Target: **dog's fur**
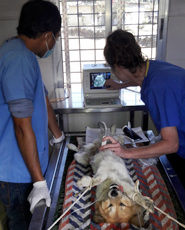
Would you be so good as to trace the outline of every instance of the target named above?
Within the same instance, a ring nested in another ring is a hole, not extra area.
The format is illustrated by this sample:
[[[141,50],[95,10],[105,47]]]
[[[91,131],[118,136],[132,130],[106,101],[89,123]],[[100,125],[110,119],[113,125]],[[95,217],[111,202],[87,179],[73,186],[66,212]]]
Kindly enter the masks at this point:
[[[77,152],[74,156],[75,160],[80,163],[88,166],[89,162],[93,169],[94,177],[92,178],[88,176],[83,176],[77,183],[79,187],[86,187],[90,185],[97,186],[96,191],[96,199],[98,200],[95,204],[95,214],[93,218],[94,222],[99,223],[129,223],[135,226],[150,229],[149,224],[149,211],[153,213],[154,209],[153,202],[147,197],[142,196],[139,192],[135,197],[136,204],[130,197],[134,196],[135,192],[134,188],[135,186],[126,168],[124,161],[118,156],[109,150],[101,151],[96,154],[100,146],[100,141],[95,141],[94,143],[86,145],[80,150],[72,144],[68,144],[68,148],[73,150]]]

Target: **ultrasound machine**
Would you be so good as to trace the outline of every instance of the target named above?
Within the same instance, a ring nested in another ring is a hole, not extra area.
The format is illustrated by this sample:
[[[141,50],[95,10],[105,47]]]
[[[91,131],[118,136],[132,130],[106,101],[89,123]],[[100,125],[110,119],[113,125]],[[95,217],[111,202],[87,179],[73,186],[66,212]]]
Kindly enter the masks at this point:
[[[120,90],[107,90],[105,86],[104,85],[106,80],[110,79],[117,80],[115,76],[111,71],[111,68],[105,64],[85,64],[83,70],[83,86],[84,102],[84,106],[88,108],[95,107],[120,107],[122,106],[120,98]]]

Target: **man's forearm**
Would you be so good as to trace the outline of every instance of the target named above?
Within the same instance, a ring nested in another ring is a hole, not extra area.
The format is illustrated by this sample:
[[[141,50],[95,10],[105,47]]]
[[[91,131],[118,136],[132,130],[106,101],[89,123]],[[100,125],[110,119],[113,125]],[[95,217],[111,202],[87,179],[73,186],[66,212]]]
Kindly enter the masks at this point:
[[[118,141],[112,137],[110,136],[104,137],[102,141],[108,141],[108,140],[112,143],[109,143],[100,147],[99,150],[104,150],[108,149],[112,151],[119,156],[123,158],[139,159],[140,158],[149,158],[158,157],[162,155],[173,153],[177,152],[179,148],[179,141],[177,129],[175,126],[171,126],[173,127],[168,127],[162,128],[160,133],[162,139],[158,142],[154,144],[147,146],[140,147],[136,148],[126,148],[122,147]]]
[[[56,138],[62,137],[60,136],[62,135],[61,131],[58,126],[55,115],[54,111],[48,98],[47,96],[46,99],[47,108],[48,116],[48,126],[50,130],[53,134],[55,137]]]
[[[179,147],[179,141],[178,137],[177,128],[175,127],[166,127],[161,129],[161,137],[162,139],[158,142],[154,144],[148,146],[142,147],[126,150],[126,155],[130,156],[130,158],[147,158],[158,157],[163,155],[177,152]]]
[[[32,128],[31,123],[31,117],[29,122],[29,118],[21,118],[22,120],[22,122],[18,121],[21,119],[17,118],[14,118],[15,130],[16,136],[20,151],[27,167],[34,182],[44,180],[41,169],[39,159],[37,148],[36,140],[35,135]]]
[[[178,149],[178,143],[169,143],[169,142],[165,140],[162,140],[154,144],[147,146],[146,146],[135,148],[126,149],[124,153],[123,154],[124,158],[130,158],[135,159],[142,158],[140,159],[148,158],[159,157],[163,155],[173,153],[177,151]]]
[[[125,82],[119,83],[121,84],[121,88],[132,87],[133,86],[137,86],[139,85],[135,83],[130,81]]]

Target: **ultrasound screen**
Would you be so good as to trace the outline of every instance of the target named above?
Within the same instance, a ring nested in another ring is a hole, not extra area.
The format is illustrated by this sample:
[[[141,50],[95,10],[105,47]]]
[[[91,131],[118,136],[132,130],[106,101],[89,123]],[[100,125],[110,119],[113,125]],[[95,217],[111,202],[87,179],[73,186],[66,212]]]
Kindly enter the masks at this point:
[[[90,89],[106,89],[106,87],[104,85],[106,80],[110,79],[111,73],[109,72],[101,72],[97,73],[90,73]]]

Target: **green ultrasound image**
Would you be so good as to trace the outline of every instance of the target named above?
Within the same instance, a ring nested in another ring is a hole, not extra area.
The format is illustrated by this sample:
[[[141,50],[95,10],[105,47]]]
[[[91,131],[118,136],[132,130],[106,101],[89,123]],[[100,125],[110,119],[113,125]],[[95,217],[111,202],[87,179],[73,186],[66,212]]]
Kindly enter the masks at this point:
[[[94,87],[103,87],[104,84],[106,80],[104,79],[103,74],[99,74],[101,75],[97,75],[94,81]]]

